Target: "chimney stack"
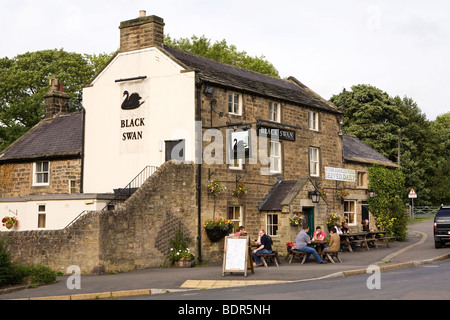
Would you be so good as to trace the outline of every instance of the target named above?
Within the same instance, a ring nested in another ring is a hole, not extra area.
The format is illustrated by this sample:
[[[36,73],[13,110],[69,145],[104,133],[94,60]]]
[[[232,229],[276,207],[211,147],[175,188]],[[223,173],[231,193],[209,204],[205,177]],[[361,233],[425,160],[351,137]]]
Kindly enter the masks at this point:
[[[155,46],[162,47],[164,38],[164,20],[161,18],[153,15],[151,16],[146,16],[146,11],[142,9],[139,13],[139,17],[135,19],[121,22],[119,27],[120,31],[120,52],[125,52],[132,51]]]
[[[63,85],[59,83],[58,78],[53,77],[49,80],[50,88],[48,93],[44,96],[45,106],[45,119],[51,119],[56,115],[60,113],[69,113],[69,103],[70,97],[67,93],[63,92]]]

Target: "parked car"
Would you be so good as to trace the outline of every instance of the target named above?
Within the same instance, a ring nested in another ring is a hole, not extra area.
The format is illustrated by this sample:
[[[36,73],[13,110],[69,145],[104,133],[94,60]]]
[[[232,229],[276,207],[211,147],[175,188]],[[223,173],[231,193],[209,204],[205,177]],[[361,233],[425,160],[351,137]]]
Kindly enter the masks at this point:
[[[441,206],[435,216],[434,221],[434,232],[435,248],[441,248],[446,242],[450,242],[450,206]]]

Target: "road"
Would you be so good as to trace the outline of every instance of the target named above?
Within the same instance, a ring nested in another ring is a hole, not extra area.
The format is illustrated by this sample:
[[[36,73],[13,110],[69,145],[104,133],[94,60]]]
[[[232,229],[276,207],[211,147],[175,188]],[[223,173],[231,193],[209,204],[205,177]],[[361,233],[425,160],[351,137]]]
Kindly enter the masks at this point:
[[[439,263],[388,271],[380,273],[374,273],[333,279],[309,281],[263,286],[255,286],[205,290],[128,298],[138,300],[223,300],[232,301],[240,300],[244,301],[255,300],[282,300],[286,301],[295,300],[411,300],[429,300],[450,299],[450,261],[446,260]]]

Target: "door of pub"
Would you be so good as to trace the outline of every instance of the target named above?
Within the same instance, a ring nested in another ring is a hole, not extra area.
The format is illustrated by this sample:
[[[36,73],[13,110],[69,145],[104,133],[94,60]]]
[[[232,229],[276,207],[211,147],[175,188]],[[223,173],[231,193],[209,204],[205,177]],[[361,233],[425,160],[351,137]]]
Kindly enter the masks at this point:
[[[307,224],[309,228],[309,232],[308,233],[311,238],[314,232],[314,207],[303,207],[302,210],[305,214]]]

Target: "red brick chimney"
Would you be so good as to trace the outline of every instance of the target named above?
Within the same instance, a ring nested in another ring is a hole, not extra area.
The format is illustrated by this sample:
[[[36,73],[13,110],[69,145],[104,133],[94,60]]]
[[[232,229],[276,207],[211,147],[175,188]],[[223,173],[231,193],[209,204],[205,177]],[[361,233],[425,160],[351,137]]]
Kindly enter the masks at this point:
[[[69,113],[69,103],[70,97],[67,93],[63,92],[63,85],[58,83],[60,82],[54,77],[49,80],[50,88],[49,92],[44,96],[45,108],[45,118],[47,119],[52,118],[56,115],[62,113]]]
[[[162,47],[164,38],[164,20],[161,18],[153,15],[151,16],[146,16],[146,11],[141,10],[138,18],[131,20],[121,22],[119,27],[120,31],[120,52],[125,52],[132,51],[155,46]]]

